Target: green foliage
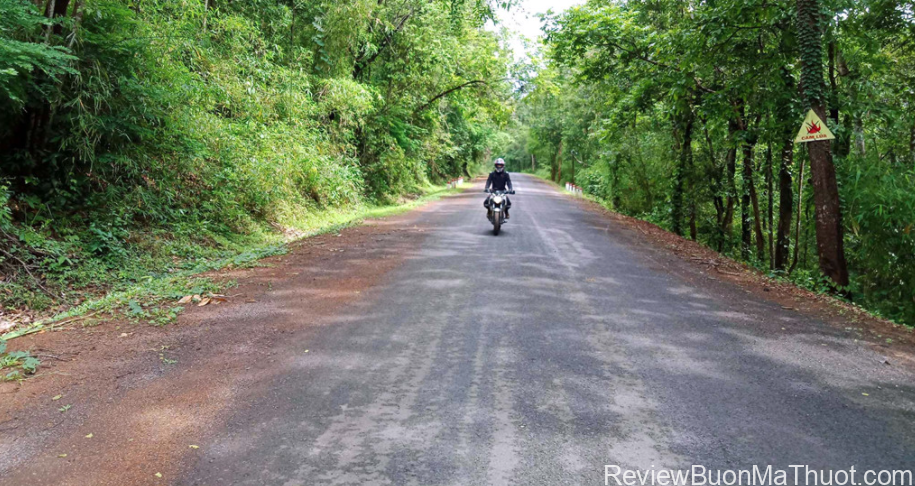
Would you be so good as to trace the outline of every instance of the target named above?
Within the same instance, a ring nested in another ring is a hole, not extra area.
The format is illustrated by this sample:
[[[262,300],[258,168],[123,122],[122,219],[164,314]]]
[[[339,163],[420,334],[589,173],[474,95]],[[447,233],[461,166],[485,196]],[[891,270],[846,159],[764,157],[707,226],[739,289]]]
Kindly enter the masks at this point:
[[[7,231],[11,230],[12,226],[12,212],[9,206],[10,195],[9,188],[7,185],[0,183],[0,230]]]
[[[904,168],[891,165],[871,157],[863,158],[851,157],[843,167],[844,197],[850,232],[847,239],[849,252],[855,257],[854,266],[860,270],[854,283],[856,290],[885,315],[893,317],[915,316],[915,296],[912,291],[915,286],[915,259],[910,257],[915,254],[915,190],[915,166]]]
[[[517,121],[508,131],[511,139],[503,143],[512,170],[531,170],[531,155],[535,155],[538,171],[549,168],[549,177],[558,182],[572,181],[612,208],[681,232],[733,257],[818,291],[831,288],[818,269],[812,192],[806,151],[792,142],[812,101],[827,104],[828,124],[838,138],[832,145],[842,204],[846,251],[852,282],[847,295],[881,315],[915,325],[915,267],[911,255],[915,254],[915,128],[915,56],[911,55],[915,31],[909,3],[892,0],[810,0],[686,2],[593,0],[547,20],[544,60],[533,60],[529,69],[523,69],[524,93],[518,96]],[[788,260],[776,265],[775,251],[778,228],[785,230]],[[798,182],[804,191],[800,204],[801,225],[796,233]],[[788,154],[782,175],[782,154]]]
[[[307,0],[260,0],[253,2],[56,0],[57,16],[49,20],[28,0],[0,0],[0,197],[0,221],[6,253],[0,254],[0,294],[4,307],[43,307],[79,300],[84,293],[116,292],[213,262],[253,258],[265,247],[275,248],[290,236],[351,218],[378,204],[396,202],[404,194],[421,192],[430,184],[468,173],[479,162],[510,111],[504,100],[508,57],[495,35],[481,28],[498,5],[483,0],[462,2],[409,0],[402,2]]]
[[[24,379],[26,374],[32,374],[36,372],[40,364],[40,360],[33,356],[27,351],[17,351],[7,352],[7,342],[0,339],[0,379],[7,381],[19,380]]]
[[[60,76],[76,73],[68,64],[75,59],[66,47],[30,41],[58,24],[49,20],[40,13],[38,6],[27,0],[0,0],[0,79],[0,108],[9,109],[19,108],[29,96],[29,92],[40,88],[40,82],[37,78],[45,77],[57,81]]]

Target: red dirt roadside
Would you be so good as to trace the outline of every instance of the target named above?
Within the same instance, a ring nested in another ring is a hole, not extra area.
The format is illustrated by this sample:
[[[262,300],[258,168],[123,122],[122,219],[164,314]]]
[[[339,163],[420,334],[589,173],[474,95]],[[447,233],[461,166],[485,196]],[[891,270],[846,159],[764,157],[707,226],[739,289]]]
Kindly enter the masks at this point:
[[[309,328],[359,298],[420,245],[425,233],[413,225],[422,209],[399,216],[370,222],[365,225],[305,240],[293,245],[287,255],[265,259],[266,267],[219,272],[214,276],[239,282],[227,304],[188,307],[175,324],[162,328],[113,320],[88,328],[75,323],[61,330],[23,337],[10,343],[11,349],[28,349],[42,358],[40,373],[26,381],[0,384],[0,484],[60,484],[87,485],[170,484],[176,471],[199,450],[194,448],[237,405],[262,392],[257,385],[271,377],[285,345],[306,339]]]
[[[580,204],[584,208],[638,232],[640,243],[648,243],[663,256],[666,270],[688,280],[699,278],[717,280],[738,286],[746,292],[760,298],[778,303],[783,307],[821,320],[857,339],[866,342],[879,353],[887,356],[890,363],[909,366],[915,369],[915,333],[913,328],[900,325],[873,316],[860,308],[832,297],[801,288],[789,282],[776,280],[749,266],[729,258],[697,242],[676,235],[648,222],[613,212],[592,201],[581,199]]]

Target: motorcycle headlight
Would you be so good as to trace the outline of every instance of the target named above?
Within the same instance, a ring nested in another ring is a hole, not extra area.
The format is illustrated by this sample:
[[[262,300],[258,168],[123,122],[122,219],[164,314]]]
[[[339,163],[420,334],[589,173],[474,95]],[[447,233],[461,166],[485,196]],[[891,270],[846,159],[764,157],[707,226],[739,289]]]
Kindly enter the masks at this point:
[[[495,196],[492,202],[496,204],[501,204],[503,200],[504,199],[500,196]]]

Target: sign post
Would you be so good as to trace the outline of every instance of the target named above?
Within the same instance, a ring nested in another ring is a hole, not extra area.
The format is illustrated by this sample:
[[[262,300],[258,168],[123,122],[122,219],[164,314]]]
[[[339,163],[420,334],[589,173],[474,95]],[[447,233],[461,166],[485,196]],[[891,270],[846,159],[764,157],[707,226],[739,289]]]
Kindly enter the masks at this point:
[[[811,109],[808,113],[800,130],[795,140],[795,143],[805,143],[819,141],[834,140],[835,136],[815,112]]]

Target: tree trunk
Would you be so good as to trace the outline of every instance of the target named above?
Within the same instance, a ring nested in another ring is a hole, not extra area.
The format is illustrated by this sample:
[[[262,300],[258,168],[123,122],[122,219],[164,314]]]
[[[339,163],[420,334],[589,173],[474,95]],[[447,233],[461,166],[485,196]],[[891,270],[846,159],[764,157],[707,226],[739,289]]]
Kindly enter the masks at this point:
[[[829,108],[829,117],[832,118],[833,126],[838,126],[839,122],[838,89],[836,71],[836,52],[837,48],[835,39],[834,38],[829,41],[827,48],[828,56],[828,68],[829,90],[828,102]]]
[[[774,270],[774,206],[774,183],[773,160],[772,145],[769,141],[766,152],[766,170],[765,174],[767,195],[767,223],[768,241],[767,245],[769,258],[769,268]]]
[[[622,202],[619,189],[620,184],[619,181],[619,176],[621,161],[625,158],[619,154],[615,158],[615,162],[610,166],[611,176],[611,202],[614,210],[619,210]],[[629,157],[629,165],[631,165],[631,157]]]
[[[751,231],[755,236],[757,256],[762,261],[765,257],[765,243],[761,227],[761,220],[757,193],[755,186],[753,165],[755,142],[746,142],[743,147],[743,189],[741,210],[742,222],[742,255],[745,259],[749,259],[749,251],[752,244]],[[750,221],[750,211],[752,207],[753,222]]]
[[[752,174],[753,147],[751,146],[749,150],[750,178],[748,179],[750,196],[753,212],[754,223],[753,228],[754,228],[757,252],[757,258],[761,261],[765,261],[765,240],[762,229],[762,220],[758,196]]]
[[[713,169],[713,179],[710,181],[711,185],[712,201],[716,211],[716,227],[717,233],[712,240],[717,246],[720,252],[722,234],[720,228],[722,228],[725,212],[725,206],[722,191],[724,172],[723,168],[719,167],[715,159],[715,153],[711,136],[708,129],[708,125],[707,121],[703,119],[703,130],[705,137],[708,154],[709,163]]]
[[[775,270],[786,270],[790,254],[790,234],[792,218],[793,200],[791,171],[794,164],[793,156],[794,148],[791,138],[786,138],[782,149],[779,176],[779,219],[775,247],[774,266]]]
[[[810,229],[808,224],[804,229],[804,235],[802,247],[804,252],[803,257],[803,263],[804,268],[809,268],[808,263],[809,248],[810,234]],[[809,205],[805,209],[805,219],[808,220],[810,219],[810,209]]]
[[[697,207],[695,189],[694,185],[695,183],[694,158],[692,150],[692,136],[693,128],[691,125],[690,130],[690,140],[687,164],[687,180],[689,195],[688,201],[690,237],[694,241],[698,239],[697,217]]]
[[[849,279],[844,249],[844,231],[835,168],[829,141],[808,142],[809,154],[814,191],[817,249],[821,271],[837,286],[844,287],[848,285]],[[802,82],[803,91],[810,106],[822,119],[826,119],[826,108],[822,98],[824,93],[820,15],[820,0],[797,0],[798,37],[800,46]]]
[[[736,163],[737,151],[736,147],[730,147],[726,154],[725,166],[726,174],[727,193],[724,216],[719,225],[719,233],[718,252],[724,251],[724,246],[730,238],[733,224],[733,218],[736,200],[736,184],[735,180],[736,172]],[[733,140],[736,134],[739,130],[739,124],[734,120],[729,120],[729,140]]]
[[[752,169],[750,162],[752,155],[752,146],[745,143],[743,149],[743,180],[741,190],[741,247],[740,251],[742,260],[748,260],[751,243],[751,235],[749,207],[750,205],[750,187],[752,187]]]
[[[910,132],[910,143],[909,147],[910,151],[910,161],[915,168],[915,124],[912,125]]]
[[[45,26],[45,43],[49,45],[51,35],[54,29],[53,19],[56,13],[56,0],[49,0],[46,10],[46,17],[52,22]]]
[[[208,13],[210,5],[210,0],[205,0],[204,8],[204,13],[202,23],[202,32],[206,32],[207,29]],[[290,35],[291,39],[294,31],[295,21],[295,5],[293,1],[292,6],[292,24],[290,28]]]
[[[570,160],[571,166],[571,174],[570,182],[575,185],[575,156],[573,152]]]
[[[685,116],[683,127],[682,140],[680,144],[680,154],[678,166],[675,172],[675,179],[674,192],[671,199],[672,207],[672,228],[674,233],[682,236],[683,232],[682,224],[684,204],[684,192],[687,178],[692,156],[692,139],[693,121],[692,114],[690,113]]]
[[[844,250],[844,232],[836,174],[829,141],[809,142],[811,170],[814,192],[817,245],[820,267],[823,273],[827,276],[838,286],[848,286],[849,279]],[[823,116],[826,109],[820,105],[813,109]]]
[[[728,189],[728,193],[726,199],[725,212],[720,231],[722,237],[718,251],[722,251],[723,245],[730,240],[733,223],[734,212],[737,199],[736,194],[736,184],[735,180],[736,172],[736,162],[737,152],[736,148],[730,148],[726,155],[726,174]]]
[[[801,246],[800,233],[802,222],[801,215],[802,217],[804,180],[805,176],[804,172],[805,168],[805,164],[803,160],[800,160],[798,164],[799,165],[798,186],[797,211],[797,216],[795,236],[795,245],[792,264],[788,272],[789,274],[793,272],[797,265],[800,246]]]
[[[67,47],[72,48],[76,41],[77,36],[78,28],[81,22],[83,13],[81,9],[80,11],[81,2],[82,1],[78,0],[73,3],[73,7],[70,14],[72,26]]]
[[[71,0],[55,0],[51,2],[50,7],[53,11],[53,14],[47,16],[49,19],[65,17],[67,16],[67,12]],[[59,22],[53,25],[53,33],[56,35],[62,35],[64,31],[64,22]],[[73,10],[75,13],[75,8]]]

